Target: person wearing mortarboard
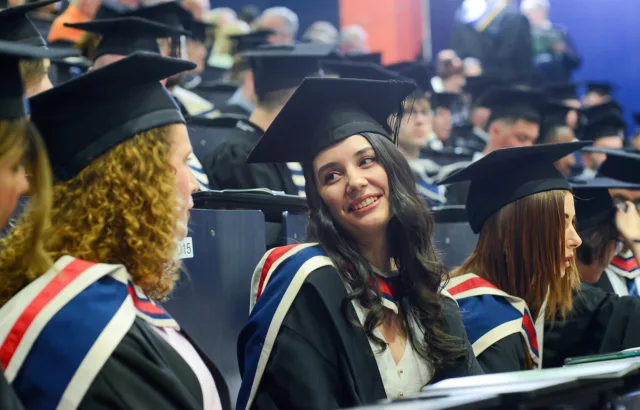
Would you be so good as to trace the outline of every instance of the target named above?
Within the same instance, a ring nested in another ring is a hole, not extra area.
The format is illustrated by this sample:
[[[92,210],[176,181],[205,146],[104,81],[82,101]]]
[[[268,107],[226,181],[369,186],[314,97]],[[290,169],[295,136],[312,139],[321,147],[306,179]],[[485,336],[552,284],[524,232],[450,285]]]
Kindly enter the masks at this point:
[[[491,87],[475,104],[490,108],[491,114],[487,124],[489,140],[483,152],[476,152],[471,160],[475,161],[498,149],[514,147],[524,147],[532,145],[538,140],[540,128],[541,112],[543,107],[547,100],[545,94],[523,87]],[[447,187],[446,195],[448,204],[455,205],[461,205],[465,203],[468,189],[468,183],[458,183]],[[437,179],[442,180],[454,172],[469,165],[469,161],[460,161],[441,168]]]
[[[99,68],[120,60],[137,51],[143,51],[160,54],[159,39],[176,38],[189,32],[179,28],[133,16],[126,16],[112,19],[96,20],[87,23],[69,24],[71,27],[100,35],[100,40],[95,51],[92,69]],[[189,159],[191,168],[199,184],[200,190],[209,190],[208,179],[198,159],[193,154]],[[182,108],[183,114],[187,115],[186,108]]]
[[[51,176],[44,143],[28,117],[30,111],[21,74],[23,61],[31,59],[37,60],[57,58],[68,54],[66,50],[55,50],[22,42],[0,40],[0,128],[3,132],[0,136],[0,201],[0,231],[12,225],[10,219],[16,209],[20,197],[28,192],[30,198],[28,208],[34,219],[33,229],[28,232],[23,246],[10,248],[3,245],[0,249],[0,273],[5,281],[19,273],[19,269],[46,269],[49,259],[41,244],[44,229],[48,222]],[[15,371],[11,370],[7,373],[7,363],[3,359],[0,374],[0,408],[10,410],[24,409],[10,385],[15,379]],[[12,253],[19,261],[6,267],[1,265],[7,260],[4,256],[5,252]],[[0,342],[7,352],[7,344]],[[8,318],[3,314],[3,321]]]
[[[31,119],[42,133],[49,155],[54,177],[51,222],[42,245],[54,262],[47,270],[25,269],[12,273],[2,272],[4,283],[0,295],[0,333],[4,347],[10,342],[19,348],[5,351],[3,366],[19,397],[29,409],[57,408],[74,409],[80,408],[231,409],[227,387],[220,373],[156,301],[166,297],[181,269],[175,251],[177,244],[186,236],[190,208],[197,183],[189,171],[187,159],[191,150],[184,118],[170,93],[161,85],[160,80],[181,71],[194,69],[191,62],[140,52],[62,84],[30,99]],[[24,239],[32,226],[31,214],[27,213],[9,234],[2,248],[14,251],[0,256],[0,268],[6,269],[18,263],[15,250],[33,245]],[[29,321],[36,313],[38,320]]]
[[[46,0],[0,10],[0,41],[10,41],[22,44],[40,47],[46,49],[48,45],[26,13],[54,3],[60,0]],[[40,59],[29,59],[20,62],[22,77],[25,84],[25,93],[28,98],[38,93],[49,89],[53,86],[49,78],[49,74],[50,61],[47,57]],[[65,52],[55,54],[60,58],[68,57],[80,54],[76,51],[72,50],[65,50]]]
[[[256,107],[247,120],[239,120],[236,126],[237,131],[216,147],[209,157],[202,161],[212,189],[218,190],[231,189],[247,189],[264,188],[292,195],[304,196],[304,177],[299,163],[246,164],[245,161],[252,148],[305,77],[322,77],[320,59],[327,56],[333,49],[331,45],[303,44],[291,46],[281,46],[269,45],[260,47],[244,54],[251,67],[257,101]],[[307,138],[303,134],[299,138]]]
[[[466,142],[465,147],[475,152],[483,152],[489,140],[488,123],[491,115],[491,111],[483,101],[482,97],[490,88],[499,85],[499,81],[485,76],[467,77],[464,91],[468,96],[468,102],[469,120],[473,127],[470,136]]]
[[[576,140],[576,135],[572,128],[568,125],[567,118],[569,118],[568,114],[574,109],[562,102],[551,100],[544,105],[542,112],[542,119],[540,125],[540,136],[537,143],[564,143],[571,142]],[[575,155],[571,154],[562,158],[554,164],[560,173],[567,177],[571,176],[576,165]]]
[[[238,355],[242,381],[236,409],[326,409],[349,408],[417,393],[423,386],[446,378],[477,374],[479,369],[464,335],[458,310],[446,293],[440,293],[443,268],[429,239],[434,222],[427,206],[419,197],[410,168],[395,146],[398,122],[389,122],[389,118],[402,121],[404,99],[415,90],[415,85],[407,82],[328,78],[306,78],[257,143],[246,161],[253,163],[284,163],[293,161],[303,163],[310,214],[309,243],[277,248],[267,252],[255,270],[252,280],[250,317],[239,338]]]
[[[451,47],[462,60],[471,57],[480,61],[483,69],[483,75],[493,78],[498,78],[508,84],[530,84],[533,73],[531,28],[528,19],[518,11],[514,1],[510,0],[464,0],[456,15],[451,40]]]
[[[187,55],[189,60],[197,64],[197,68],[193,70],[183,82],[181,86],[188,90],[195,90],[202,82],[202,74],[206,67],[207,50],[210,48],[212,42],[210,34],[213,30],[215,26],[193,19],[192,20],[189,29],[192,35],[187,38]]]
[[[575,267],[575,250],[582,243],[574,227],[575,210],[573,197],[568,181],[554,168],[554,162],[586,145],[585,141],[562,144],[548,144],[495,150],[439,183],[446,184],[470,180],[466,209],[472,231],[479,235],[475,249],[463,265],[452,272],[452,278],[444,288],[456,299],[463,313],[463,322],[476,356],[485,373],[496,373],[541,368],[543,356],[543,336],[545,320],[555,318],[557,311],[564,317],[572,308],[572,290],[579,285],[578,273]]]
[[[577,95],[577,87],[575,84],[563,83],[558,84],[551,84],[545,88],[545,92],[553,99],[559,101],[573,109],[568,112],[566,121],[568,126],[572,128],[575,132],[580,125],[580,111],[582,105]]]
[[[428,146],[432,119],[431,107],[425,92],[418,86],[415,92],[408,96],[405,102],[405,113],[398,128],[398,148],[407,160],[415,176],[418,191],[431,207],[445,204],[444,189],[435,185],[432,178],[439,171],[439,165],[430,159],[421,158],[421,151]],[[322,67],[325,73],[329,72],[335,73],[341,78],[345,78],[386,81],[390,80],[401,81],[416,81],[375,63],[361,63],[344,60],[340,61],[328,60],[322,62]],[[406,71],[408,65],[402,67]]]
[[[574,293],[573,309],[565,319],[559,317],[551,324],[545,326],[543,367],[562,367],[566,358],[618,352],[630,348],[636,348],[640,342],[640,329],[637,324],[640,320],[640,298],[625,296],[630,293],[614,294],[607,276],[604,272],[614,256],[621,237],[626,238],[640,237],[640,218],[635,207],[631,205],[625,209],[615,206],[609,191],[616,189],[640,189],[640,184],[626,182],[611,178],[599,177],[591,180],[570,181],[574,192],[577,229],[582,241],[581,245],[576,251],[576,265],[582,282],[578,291]],[[627,284],[635,286],[634,280],[615,280],[627,290]]]
[[[441,151],[446,146],[450,145],[449,139],[454,123],[453,115],[462,103],[462,95],[456,93],[442,92],[432,94],[430,99],[433,115],[433,132],[427,146],[431,151]]]
[[[586,123],[578,133],[579,139],[587,141],[592,141],[594,147],[616,149],[622,149],[624,144],[624,133],[626,125],[622,116],[622,107],[614,102],[611,102],[599,105],[592,106],[584,110],[586,119]],[[606,160],[606,154],[597,152],[582,151],[582,162],[584,166],[584,171],[577,177],[581,179],[589,179],[595,177],[599,167]]]
[[[272,31],[267,30],[255,31],[245,34],[240,34],[229,36],[229,38],[234,44],[231,54],[235,56],[235,61],[230,73],[230,80],[239,82],[240,86],[224,105],[220,106],[216,111],[222,115],[233,114],[249,117],[255,108],[256,98],[254,80],[254,76],[249,63],[242,54],[267,44],[267,38]]]
[[[640,222],[637,218],[637,208],[640,208],[640,155],[617,150],[593,148],[594,151],[603,151],[606,155],[606,159],[599,168],[596,179],[605,178],[614,179],[621,182],[618,186],[609,187],[609,192],[615,204],[621,209],[617,214],[624,214],[625,218],[616,222],[620,241],[620,246],[596,285],[604,290],[621,295],[640,295],[640,270],[638,269],[640,256]],[[635,212],[628,208],[636,208]]]
[[[591,82],[585,82],[586,88],[585,92],[583,96],[582,104],[584,108],[589,108],[593,106],[601,105],[612,101],[613,99],[612,93],[614,89],[614,87],[611,83],[602,81],[593,81]]]
[[[125,17],[138,17],[169,26],[179,30],[188,30],[194,23],[194,19],[190,11],[184,8],[176,1],[170,1],[151,6],[141,7],[122,16]],[[183,110],[186,116],[202,116],[211,115],[215,107],[211,102],[201,97],[195,93],[182,87],[181,85],[187,76],[187,73],[181,73],[173,77],[167,79],[166,86],[174,96]],[[181,35],[172,37],[169,42],[163,41],[162,54],[188,59],[187,48],[185,42],[185,36]]]

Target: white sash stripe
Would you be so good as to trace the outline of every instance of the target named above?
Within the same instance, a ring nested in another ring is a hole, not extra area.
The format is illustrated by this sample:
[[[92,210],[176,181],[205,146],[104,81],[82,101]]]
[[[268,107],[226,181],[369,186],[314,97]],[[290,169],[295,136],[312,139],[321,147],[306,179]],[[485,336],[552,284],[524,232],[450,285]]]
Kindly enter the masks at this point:
[[[81,292],[102,277],[122,267],[118,265],[96,264],[86,270],[72,282],[63,288],[37,315],[22,338],[11,360],[8,364],[5,374],[8,381],[12,383],[27,356],[36,340],[46,325],[48,324],[52,317]],[[0,344],[4,343],[4,339],[1,339]],[[13,327],[14,321],[9,328]]]
[[[274,344],[283,321],[299,291],[309,274],[318,269],[325,266],[333,266],[333,263],[329,257],[325,256],[315,256],[306,261],[295,274],[295,276],[288,287],[271,321],[264,343],[256,370],[253,383],[247,405],[246,410],[250,409],[271,353]],[[288,258],[284,256],[278,260],[278,263]],[[303,247],[301,246],[292,249],[298,249]],[[310,246],[316,244],[309,244]]]
[[[66,389],[65,390],[57,407],[58,410],[75,409],[78,407],[95,378],[111,355],[115,349],[121,342],[131,327],[136,317],[136,310],[131,298],[126,298],[123,303],[112,319],[104,329],[81,363]]]
[[[512,334],[519,333],[522,331],[522,319],[516,319],[498,326],[484,335],[475,342],[472,347],[475,355],[477,357],[493,344]]]

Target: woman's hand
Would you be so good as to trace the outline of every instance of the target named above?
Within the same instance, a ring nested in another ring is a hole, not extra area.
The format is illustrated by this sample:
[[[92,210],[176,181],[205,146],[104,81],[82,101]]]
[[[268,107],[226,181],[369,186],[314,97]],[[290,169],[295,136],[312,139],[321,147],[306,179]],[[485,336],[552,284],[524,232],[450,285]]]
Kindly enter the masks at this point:
[[[616,225],[619,233],[629,248],[634,248],[640,244],[640,215],[634,203],[627,201],[622,204],[619,204],[616,214]]]

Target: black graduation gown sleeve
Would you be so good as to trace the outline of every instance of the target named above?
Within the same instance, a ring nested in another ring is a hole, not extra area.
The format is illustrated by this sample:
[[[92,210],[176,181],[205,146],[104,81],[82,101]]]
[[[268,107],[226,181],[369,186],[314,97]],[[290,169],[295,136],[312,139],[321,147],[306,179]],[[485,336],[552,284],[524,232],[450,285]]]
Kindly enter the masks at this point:
[[[95,410],[120,409],[143,410],[147,409],[162,410],[187,409],[203,409],[202,392],[197,377],[182,357],[144,322],[137,318],[131,329],[114,351],[94,380],[78,409]],[[223,407],[229,409],[229,399],[223,395],[227,393],[226,386],[218,387],[220,380],[216,380]]]
[[[7,410],[22,410],[23,408],[15,393],[7,381],[2,371],[0,371],[0,409]]]
[[[525,352],[522,337],[520,333],[516,333],[506,337],[492,345],[479,355],[477,359],[484,372],[488,374],[495,373],[518,371],[527,369],[525,356]]]
[[[218,110],[221,115],[228,115],[230,114],[235,115],[239,115],[244,116],[248,118],[250,116],[251,112],[247,110],[243,107],[239,105],[235,104],[223,104]]]
[[[225,141],[218,145],[212,154],[206,158],[204,167],[208,177],[210,187],[215,190],[232,189],[243,189],[266,188],[275,191],[283,191],[288,194],[297,195],[297,191],[290,176],[286,175],[291,181],[285,181],[283,174],[287,172],[286,165],[268,163],[252,164],[247,164],[246,160],[261,135],[241,130],[236,134],[230,135]]]
[[[640,346],[640,298],[627,296],[621,297],[604,291],[595,286],[587,284],[582,284],[580,290],[574,297],[573,308],[565,320],[558,319],[553,323],[545,326],[544,344],[543,367],[558,367],[563,365],[566,358],[605,353],[609,353]]]
[[[533,62],[532,39],[530,23],[526,17],[520,13],[508,11],[501,22],[501,27],[499,39],[500,43],[496,51],[496,59],[505,70],[503,78],[506,82],[511,82],[521,84],[529,84],[533,76]]]

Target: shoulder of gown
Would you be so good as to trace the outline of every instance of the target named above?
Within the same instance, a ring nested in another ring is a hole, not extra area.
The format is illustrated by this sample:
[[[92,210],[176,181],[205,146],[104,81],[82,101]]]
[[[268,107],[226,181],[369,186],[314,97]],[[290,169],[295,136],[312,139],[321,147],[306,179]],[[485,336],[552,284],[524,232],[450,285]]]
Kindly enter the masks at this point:
[[[491,345],[480,354],[477,359],[484,372],[488,374],[493,373],[499,373],[526,370],[527,368],[526,364],[525,353],[522,336],[519,334],[512,334]]]

